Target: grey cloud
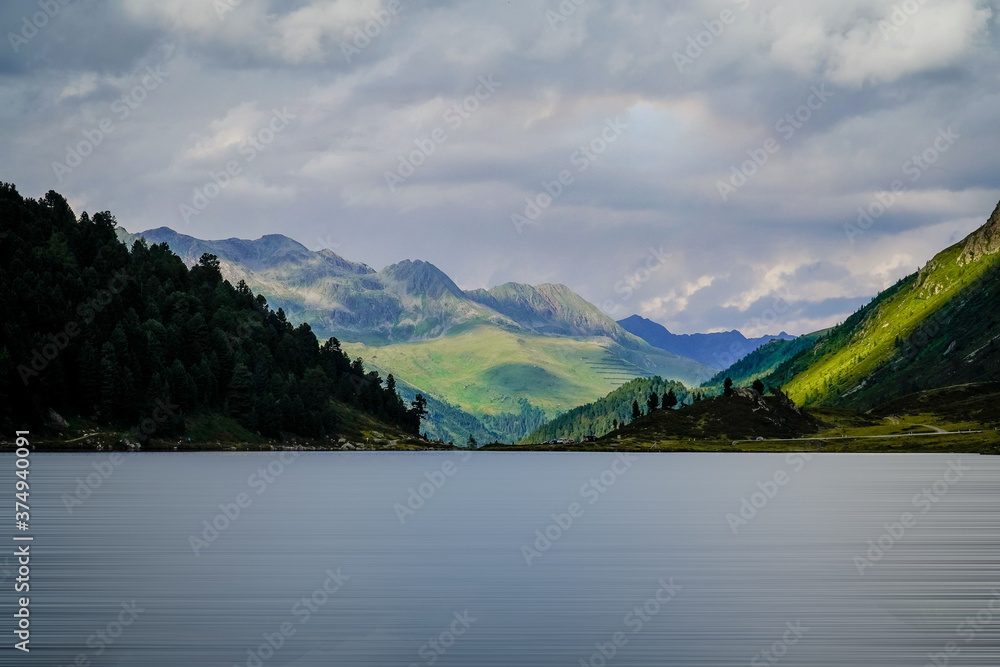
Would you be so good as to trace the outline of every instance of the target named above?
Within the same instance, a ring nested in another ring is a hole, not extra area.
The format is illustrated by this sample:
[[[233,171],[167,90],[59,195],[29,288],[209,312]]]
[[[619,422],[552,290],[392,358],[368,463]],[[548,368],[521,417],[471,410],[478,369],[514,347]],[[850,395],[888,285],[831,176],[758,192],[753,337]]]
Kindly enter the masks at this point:
[[[348,62],[340,47],[381,3],[244,1],[221,20],[197,0],[152,3],[82,0],[68,5],[18,53],[0,43],[0,146],[2,177],[34,195],[57,188],[80,210],[112,209],[130,231],[166,225],[204,239],[283,232],[310,247],[333,244],[341,255],[379,267],[407,257],[432,261],[466,288],[512,281],[565,283],[598,305],[612,304],[619,318],[639,311],[680,332],[743,326],[782,289],[802,295],[775,325],[775,331],[844,317],[870,295],[924,262],[950,234],[984,220],[1000,195],[997,72],[996,4],[963,0],[939,11],[954,11],[955,34],[942,33],[919,14],[894,35],[898,61],[871,28],[892,9],[889,0],[811,3],[808,11],[793,3],[761,0],[740,11],[738,3],[700,1],[615,3],[589,0],[553,28],[549,21],[559,2],[401,2],[403,10]],[[904,162],[950,125],[963,136],[862,239],[850,245],[842,229],[873,196],[903,174]],[[115,119],[114,132],[60,184],[51,168],[137,81],[146,66],[164,61],[171,77],[125,119]],[[288,106],[298,116],[188,225],[177,209],[231,160],[243,160],[238,147],[272,109]],[[574,150],[598,136],[607,117],[626,118],[630,127],[520,235],[510,220],[570,163]],[[384,174],[440,125],[448,137],[395,193],[388,191]],[[781,149],[725,203],[716,185],[773,135],[781,138]],[[726,7],[738,17],[682,74],[673,57]],[[493,74],[503,85],[456,129],[448,126],[442,113],[474,92],[479,77]],[[774,126],[822,84],[833,94],[791,138],[783,138]],[[624,298],[619,283],[641,270],[650,248],[663,245],[674,255]],[[21,0],[0,7],[4,34],[39,5]]]

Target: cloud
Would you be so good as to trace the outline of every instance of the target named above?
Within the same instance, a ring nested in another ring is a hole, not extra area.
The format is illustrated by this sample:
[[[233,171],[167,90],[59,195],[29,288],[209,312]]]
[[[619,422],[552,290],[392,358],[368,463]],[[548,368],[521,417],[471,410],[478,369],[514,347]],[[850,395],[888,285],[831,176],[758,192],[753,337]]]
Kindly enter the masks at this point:
[[[558,2],[486,3],[461,0],[422,3],[390,0],[312,1],[242,0],[220,16],[215,3],[198,0],[69,4],[19,50],[0,49],[0,145],[6,179],[33,195],[57,188],[79,207],[111,209],[130,231],[166,225],[206,239],[284,233],[313,247],[315,238],[332,239],[341,255],[379,267],[405,258],[431,260],[466,288],[512,281],[565,283],[619,318],[639,311],[681,333],[716,329],[800,333],[841,320],[861,303],[982,223],[999,199],[1000,136],[995,132],[1000,106],[1000,63],[994,6],[981,0],[927,0],[906,17],[893,16],[898,0],[827,0],[795,4],[776,0],[586,3],[555,21]],[[235,158],[242,142],[286,106],[298,117],[188,226],[177,207]],[[52,169],[141,79],[146,67],[164,65],[170,77],[110,133],[84,162],[60,181]],[[896,179],[905,179],[907,190],[870,229],[851,243],[843,228]],[[725,203],[717,187],[771,138],[781,145]],[[912,182],[904,166],[951,126],[962,137]],[[777,126],[798,112],[818,85],[831,96],[787,137]],[[38,4],[23,0],[0,6],[0,22],[16,29]],[[421,164],[393,191],[385,177],[423,145]],[[470,110],[457,111],[490,75],[502,85]],[[626,290],[656,248],[672,257]],[[674,60],[694,41],[704,44],[698,57],[679,72]],[[545,201],[533,223],[519,232],[511,217]],[[718,36],[707,31],[725,8],[734,16]],[[772,323],[762,320],[777,298],[789,303]],[[626,126],[611,143],[601,135],[616,118]],[[426,142],[439,128],[446,134],[429,150]],[[552,196],[562,172],[573,177]]]
[[[980,7],[983,3],[964,0],[941,2],[911,0],[907,3],[895,4],[876,22],[856,26],[835,40],[829,62],[827,75],[836,83],[859,85],[869,82],[875,83],[892,82],[904,76],[930,70],[940,70],[950,67],[972,52],[976,40],[984,36],[992,14],[990,7]],[[911,6],[916,7],[912,12],[907,11]]]

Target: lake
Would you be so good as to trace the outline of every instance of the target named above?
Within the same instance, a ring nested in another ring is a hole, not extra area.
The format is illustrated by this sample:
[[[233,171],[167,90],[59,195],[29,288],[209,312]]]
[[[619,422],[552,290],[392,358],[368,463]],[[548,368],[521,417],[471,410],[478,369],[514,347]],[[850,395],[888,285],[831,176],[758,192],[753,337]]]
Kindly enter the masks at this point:
[[[17,565],[11,547],[0,556],[5,637],[0,664],[164,666],[383,665],[807,665],[898,666],[1000,665],[1000,458],[965,455],[861,455],[466,453],[287,453],[251,454],[31,454],[31,654],[13,650],[14,581]],[[14,494],[13,455],[4,455],[4,494]],[[12,545],[13,499],[5,539]]]

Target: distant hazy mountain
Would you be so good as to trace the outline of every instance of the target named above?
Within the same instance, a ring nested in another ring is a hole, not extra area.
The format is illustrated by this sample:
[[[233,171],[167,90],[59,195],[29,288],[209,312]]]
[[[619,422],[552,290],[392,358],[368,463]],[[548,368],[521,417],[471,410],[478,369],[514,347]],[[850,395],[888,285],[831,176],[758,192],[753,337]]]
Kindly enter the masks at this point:
[[[205,241],[163,227],[133,235],[119,229],[119,238],[130,244],[140,236],[150,244],[164,242],[188,264],[195,264],[204,252],[218,256],[224,277],[234,284],[243,279],[252,290],[264,295],[273,309],[282,308],[292,323],[308,322],[320,339],[336,335],[350,354],[365,357],[366,366],[394,375],[408,391],[419,391],[439,401],[432,432],[460,441],[473,434],[478,440],[491,433],[512,441],[537,427],[537,408],[549,417],[600,397],[635,377],[660,376],[696,385],[715,373],[712,367],[654,347],[628,331],[566,286],[549,284],[537,286],[509,283],[487,290],[463,291],[442,271],[428,262],[405,260],[377,271],[362,263],[349,261],[328,250],[315,252],[282,235],[268,235],[253,241],[234,239]],[[475,418],[471,421],[462,417],[460,410]]]
[[[633,315],[618,322],[625,330],[639,337],[654,346],[681,356],[693,359],[716,369],[724,369],[773,339],[792,340],[796,338],[784,332],[778,334],[748,339],[738,330],[706,334],[673,334],[661,325],[638,315]]]
[[[464,292],[469,298],[510,318],[522,326],[543,334],[573,336],[605,336],[619,342],[634,342],[624,329],[598,308],[588,302],[564,285],[554,284],[544,284],[537,287],[510,282],[487,290],[480,289]]]
[[[391,265],[378,272],[365,264],[349,261],[328,250],[311,251],[292,239],[281,235],[267,235],[253,241],[238,239],[207,241],[180,234],[168,228],[160,228],[133,235],[119,234],[128,242],[140,236],[150,243],[165,242],[189,264],[194,264],[204,252],[219,257],[223,275],[234,284],[242,278],[255,291],[264,294],[273,308],[283,308],[291,321],[307,321],[321,338],[335,336],[344,341],[382,344],[435,338],[460,325],[483,324],[517,327],[513,321],[468,299],[450,278],[433,265],[422,261],[406,261]]]
[[[730,378],[737,387],[750,387],[755,380],[767,378],[785,362],[794,357],[803,350],[809,348],[830,331],[826,329],[801,336],[792,340],[775,339],[761,346],[729,367],[721,371],[701,386],[708,391],[716,393],[722,392],[726,377]]]

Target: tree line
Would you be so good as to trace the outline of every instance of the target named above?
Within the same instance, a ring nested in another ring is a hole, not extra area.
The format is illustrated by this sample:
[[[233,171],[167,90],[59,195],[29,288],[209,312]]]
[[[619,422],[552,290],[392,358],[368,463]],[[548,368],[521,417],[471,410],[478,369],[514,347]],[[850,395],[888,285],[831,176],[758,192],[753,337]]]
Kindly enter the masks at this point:
[[[551,439],[566,438],[582,438],[588,435],[601,437],[634,420],[641,404],[651,405],[653,393],[657,396],[657,406],[665,397],[669,408],[672,396],[678,406],[695,398],[681,382],[655,377],[636,378],[624,384],[599,400],[570,410],[535,431],[525,438],[525,442],[543,442]]]
[[[45,424],[52,410],[112,427],[132,427],[156,410],[169,413],[156,432],[165,435],[183,435],[187,417],[201,413],[223,413],[263,436],[280,437],[292,434],[318,438],[336,434],[347,406],[416,435],[427,404],[420,394],[409,406],[398,396],[393,379],[365,369],[361,359],[350,360],[335,337],[320,343],[308,324],[293,326],[280,308],[273,312],[262,295],[254,294],[243,281],[234,286],[223,279],[218,258],[207,254],[191,269],[164,243],[151,246],[140,239],[129,249],[117,239],[115,218],[108,212],[75,216],[63,196],[51,191],[38,200],[22,197],[13,184],[0,183],[0,307],[5,315],[0,346],[0,422],[5,430]]]

